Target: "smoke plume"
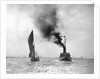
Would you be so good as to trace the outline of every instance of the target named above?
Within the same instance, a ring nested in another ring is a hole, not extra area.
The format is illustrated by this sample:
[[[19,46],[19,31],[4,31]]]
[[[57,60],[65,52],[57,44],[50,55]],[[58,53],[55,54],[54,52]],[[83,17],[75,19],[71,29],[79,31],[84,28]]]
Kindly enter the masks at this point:
[[[38,29],[39,29],[42,34],[43,37],[50,41],[50,38],[51,40],[53,36],[55,39],[54,38],[53,42],[58,45],[63,47],[63,52],[66,52],[66,48],[64,44],[62,42],[62,37],[61,39],[62,35],[61,37],[59,30],[57,31],[58,26],[57,25],[58,21],[57,12],[57,7],[54,5],[43,5],[41,14],[37,16],[39,17],[36,17],[36,24],[38,25],[36,25]]]
[[[55,31],[57,28],[57,7],[55,5],[45,4],[46,5],[41,5],[37,7],[39,8],[36,8],[36,15],[35,22],[36,26],[39,30],[44,38],[48,39],[49,40],[50,39],[52,34],[51,33],[55,32]],[[38,12],[38,10],[39,10],[39,11]]]

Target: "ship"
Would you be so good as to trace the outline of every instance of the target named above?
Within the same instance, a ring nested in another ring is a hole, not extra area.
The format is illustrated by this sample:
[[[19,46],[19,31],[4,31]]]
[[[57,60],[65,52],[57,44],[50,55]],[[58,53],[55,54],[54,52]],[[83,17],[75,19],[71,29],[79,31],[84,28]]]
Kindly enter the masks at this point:
[[[30,53],[29,52],[29,57],[31,61],[39,61],[40,59],[35,50],[34,35],[33,30],[32,30],[28,38],[28,42]]]
[[[63,61],[72,61],[72,57],[71,57],[70,53],[64,52],[66,53],[60,53],[60,60]]]
[[[72,58],[69,52],[66,52],[66,37],[64,36],[63,35],[64,39],[64,43],[62,43],[63,51],[64,52],[59,54],[61,55],[59,57],[61,61],[72,61]]]

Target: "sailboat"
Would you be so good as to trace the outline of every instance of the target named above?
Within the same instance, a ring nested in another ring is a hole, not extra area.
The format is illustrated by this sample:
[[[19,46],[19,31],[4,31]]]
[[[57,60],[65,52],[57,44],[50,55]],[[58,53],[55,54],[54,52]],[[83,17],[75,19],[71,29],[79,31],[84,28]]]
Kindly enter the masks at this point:
[[[28,38],[28,42],[30,53],[29,52],[29,57],[31,61],[39,61],[39,55],[38,57],[35,51],[35,47],[34,38],[33,30],[32,30]]]

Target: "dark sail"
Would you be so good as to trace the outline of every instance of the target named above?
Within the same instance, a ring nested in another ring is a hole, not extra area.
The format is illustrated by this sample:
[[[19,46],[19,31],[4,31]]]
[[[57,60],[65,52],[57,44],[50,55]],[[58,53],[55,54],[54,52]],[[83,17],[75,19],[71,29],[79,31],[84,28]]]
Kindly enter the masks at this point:
[[[28,41],[30,51],[29,56],[30,57],[32,57],[32,53],[34,50],[33,41],[34,43],[33,31],[34,30],[32,30],[29,36]]]
[[[34,40],[33,29],[30,34],[28,39],[29,49],[30,51],[29,56],[31,59],[31,61],[39,61],[39,57],[35,57],[36,53],[35,52],[35,47]]]

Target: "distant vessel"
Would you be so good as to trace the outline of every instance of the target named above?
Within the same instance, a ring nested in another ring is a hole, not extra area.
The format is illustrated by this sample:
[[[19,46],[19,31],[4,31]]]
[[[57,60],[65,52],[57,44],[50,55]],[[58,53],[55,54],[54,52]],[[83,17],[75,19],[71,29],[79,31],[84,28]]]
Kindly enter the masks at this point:
[[[28,41],[30,51],[29,56],[29,58],[32,58],[29,60],[34,61],[39,61],[39,55],[38,57],[35,51],[35,47],[34,38],[33,30],[32,30],[29,36]]]

